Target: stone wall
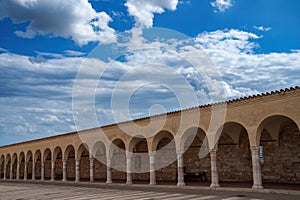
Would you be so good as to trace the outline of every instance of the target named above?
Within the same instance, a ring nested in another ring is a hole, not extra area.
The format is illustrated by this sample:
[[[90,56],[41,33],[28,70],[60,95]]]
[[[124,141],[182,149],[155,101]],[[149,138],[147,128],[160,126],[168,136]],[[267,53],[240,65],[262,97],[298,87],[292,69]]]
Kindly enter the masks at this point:
[[[218,146],[217,157],[217,166],[219,181],[229,181],[248,182],[252,182],[252,161],[251,154],[248,137],[245,131],[240,135],[240,139],[239,143],[234,143],[232,139],[225,133],[222,134],[219,140]]]
[[[266,132],[262,135],[261,144],[263,148],[264,161],[264,165],[262,167],[262,174],[263,182],[270,182],[293,183],[300,183],[300,136],[299,132],[294,124],[290,124],[290,125],[284,128],[283,129],[279,137],[279,143],[275,140],[270,139]]]

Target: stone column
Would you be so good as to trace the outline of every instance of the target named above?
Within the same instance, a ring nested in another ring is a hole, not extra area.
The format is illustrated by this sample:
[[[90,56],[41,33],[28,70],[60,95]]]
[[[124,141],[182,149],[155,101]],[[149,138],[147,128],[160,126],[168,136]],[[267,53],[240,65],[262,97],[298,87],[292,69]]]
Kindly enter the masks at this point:
[[[211,164],[211,183],[210,187],[217,187],[221,186],[219,184],[218,178],[217,163],[217,151],[215,149],[211,149],[213,150],[210,150]]]
[[[9,168],[9,178],[11,181],[12,177],[12,170],[13,162],[11,160]]]
[[[184,168],[183,153],[182,151],[178,151],[177,154],[177,173],[178,175],[177,180],[178,178],[177,186],[181,187],[185,185],[184,180]]]
[[[94,158],[90,158],[90,182],[94,182]]]
[[[28,162],[24,162],[24,180],[27,180],[27,166]]]
[[[2,171],[1,166],[1,162],[0,165],[0,180],[1,178],[1,169]]]
[[[32,180],[35,180],[35,162],[33,160],[32,165]]]
[[[67,181],[67,161],[66,160],[62,160],[63,164],[63,177],[62,181]]]
[[[55,160],[51,160],[51,181],[55,181],[54,173],[55,169]]]
[[[20,164],[21,163],[17,162],[17,168],[16,175],[16,179],[19,180],[20,178]]]
[[[126,155],[126,162],[127,180],[126,184],[132,184],[131,168],[132,152],[127,152]]]
[[[44,181],[45,179],[45,172],[44,161],[41,161],[41,181]]]
[[[259,147],[253,146],[251,146],[250,149],[251,149],[252,161],[253,180],[253,184],[252,189],[261,189],[263,188],[262,183],[261,169],[259,161]]]
[[[112,176],[111,161],[111,157],[109,156],[107,156],[107,179],[106,183],[108,184],[112,183]]]
[[[155,166],[155,152],[150,152],[149,155],[149,161],[150,167],[149,165],[150,173],[150,181],[149,185],[156,185],[156,181]]]
[[[6,177],[6,170],[7,166],[5,162],[4,163],[4,176],[3,178],[5,181]]]
[[[80,180],[80,159],[76,159],[75,162],[75,182],[79,182]]]

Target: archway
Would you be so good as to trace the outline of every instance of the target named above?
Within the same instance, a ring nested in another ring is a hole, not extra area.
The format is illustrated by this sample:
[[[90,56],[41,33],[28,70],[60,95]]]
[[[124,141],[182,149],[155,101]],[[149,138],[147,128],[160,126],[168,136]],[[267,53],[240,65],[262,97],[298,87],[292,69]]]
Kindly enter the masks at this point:
[[[63,168],[62,164],[63,166],[62,159],[62,151],[61,146],[60,148],[59,146],[55,148],[53,152],[53,160],[55,164],[54,165],[54,180],[62,180],[63,176]]]
[[[173,135],[167,131],[160,131],[160,132],[156,134],[153,140],[153,148],[156,152],[155,161],[156,179],[158,184],[159,184],[163,182],[169,182],[173,184],[176,184],[177,176],[177,158],[175,142]]]
[[[52,156],[51,151],[48,147],[44,152],[43,156],[44,168],[44,179],[46,180],[50,180],[51,178],[51,162]]]
[[[294,121],[290,118],[286,116],[280,115],[273,115],[263,120],[258,129],[258,135],[260,143],[260,161],[262,173],[262,178],[263,182],[282,183],[300,183],[300,159],[299,155],[300,147],[300,135],[299,128]]]
[[[80,159],[80,166],[79,171],[80,169],[80,175],[79,177],[80,181],[89,181],[90,179],[90,166],[89,155],[89,151],[87,145],[83,144],[81,144],[78,149],[78,159]]]
[[[220,137],[218,141],[217,162],[217,168],[218,172],[219,180],[224,182],[228,181],[235,182],[245,182],[244,187],[251,187],[252,181],[252,162],[251,153],[248,136],[247,130],[240,123],[234,122],[227,122],[219,129],[217,134],[220,134]]]
[[[41,152],[42,151],[38,150],[35,152],[34,159],[34,163],[35,171],[34,169],[35,173],[35,179],[41,179]]]
[[[19,164],[20,162],[19,167],[19,177],[20,179],[24,179],[25,174],[24,176],[25,159],[25,155],[24,152],[21,152],[19,156]]]
[[[132,178],[133,182],[136,181],[140,183],[145,183],[149,184],[150,175],[149,172],[149,161],[148,146],[146,138],[142,136],[135,136],[131,141],[129,147],[129,152],[132,152],[133,154],[131,162],[131,166]]]
[[[26,179],[32,179],[32,170],[33,156],[31,151],[28,151],[26,155],[27,170],[27,174],[24,175],[28,178]]]
[[[210,176],[211,172],[210,161],[210,156],[208,152],[208,141],[205,132],[200,128],[196,127],[192,127],[187,130],[184,134],[182,138],[182,142],[184,146],[184,152],[183,156],[184,166],[184,180],[187,185],[192,184],[196,182],[208,186],[210,185]],[[205,148],[205,152],[201,152],[199,150],[203,151]]]
[[[17,173],[17,161],[18,163],[17,159],[17,155],[15,152],[12,157],[12,179],[16,179]]]
[[[125,143],[120,139],[116,139],[112,141],[111,151],[110,149],[112,156],[111,160],[112,174],[112,178],[113,182],[126,182],[126,154]]]
[[[94,146],[93,148],[94,166],[94,180],[100,182],[105,182],[107,177],[106,170],[107,172],[106,161],[106,151],[105,144],[101,141],[97,141]]]
[[[6,157],[5,162],[6,167],[5,174],[6,175],[5,178],[8,179],[10,178],[10,171],[11,157],[9,153]]]
[[[75,150],[73,146],[71,145],[69,145],[66,149],[65,153],[66,167],[66,177],[68,181],[74,181],[75,179]]]
[[[0,160],[0,179],[3,179],[4,177],[4,166],[5,162],[4,155],[1,155]]]

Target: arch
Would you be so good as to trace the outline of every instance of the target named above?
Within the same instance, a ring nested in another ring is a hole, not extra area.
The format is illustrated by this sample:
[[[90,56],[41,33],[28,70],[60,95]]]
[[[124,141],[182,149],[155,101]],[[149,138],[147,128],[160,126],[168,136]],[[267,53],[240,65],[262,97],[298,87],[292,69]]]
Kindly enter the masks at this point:
[[[150,166],[148,149],[148,143],[145,137],[143,136],[138,135],[131,138],[131,139],[129,143],[129,152],[131,152],[133,156],[132,155],[131,162],[131,167],[132,177],[133,181],[146,182],[150,179],[150,173],[149,175],[150,170]]]
[[[84,154],[84,150],[85,151],[89,152],[88,144],[87,146],[85,143],[83,143],[78,147],[77,152],[77,159],[80,159],[82,155],[83,152]]]
[[[66,162],[66,176],[67,180],[74,181],[75,179],[75,150],[74,146],[70,144],[70,146],[69,144],[65,150],[64,155],[64,159]]]
[[[63,165],[62,167],[63,163],[62,160],[63,152],[61,147],[59,146],[57,146],[53,151],[53,156],[52,160],[53,160],[55,164],[54,165],[54,179],[57,180],[62,180],[63,176]]]
[[[70,144],[70,146],[69,144],[65,150],[63,159],[66,160],[68,159],[70,153],[73,151],[75,152],[75,150],[74,146]]]
[[[0,179],[3,179],[4,175],[4,171],[5,159],[4,155],[2,154],[0,158]]]
[[[249,183],[249,188],[252,180],[252,160],[251,156],[249,135],[247,129],[239,122],[230,121],[223,124],[218,130],[217,135],[219,135],[217,146],[217,165],[219,180],[222,181],[238,181],[245,182]]]
[[[32,157],[32,153],[29,149],[29,151],[27,151],[26,158],[26,162],[29,162],[30,159],[31,161]]]
[[[120,138],[115,138],[112,142],[110,148],[110,152],[109,154],[111,158],[112,176],[113,181],[122,182],[126,181],[126,149],[125,142]]]
[[[94,145],[92,151],[92,155],[94,158],[94,180],[97,181],[105,182],[107,177],[106,174],[106,169],[107,171],[106,165],[107,159],[106,154],[106,147],[104,142],[100,140],[98,140]]]
[[[44,179],[46,180],[50,180],[51,178],[51,167],[52,153],[50,149],[48,148],[46,148],[43,153],[42,162],[44,162]]]
[[[280,114],[273,114],[275,115],[270,115],[264,118],[259,124],[256,134],[256,141],[258,145],[260,142],[261,136],[264,130],[268,132],[271,135],[272,139],[277,140],[279,139],[279,133],[284,126],[285,126],[289,123],[294,123],[294,124],[298,129],[299,131],[299,128],[295,120],[294,120],[288,116]]]
[[[40,150],[36,150],[35,154],[34,155],[34,162],[35,162],[39,159],[40,161],[41,157],[41,151]]]
[[[12,155],[8,154],[7,153],[5,161],[6,169],[5,174],[6,172],[6,179],[9,179],[10,175],[10,168],[11,160],[11,156]]]
[[[35,154],[34,155],[34,161],[33,159],[35,170],[34,170],[35,172],[35,179],[41,179],[41,169],[42,155],[40,150],[36,150]]]
[[[52,151],[48,148],[46,148],[43,153],[43,159],[42,157],[43,162],[45,162],[47,158],[48,160],[50,155],[50,161],[52,159],[51,152]]]
[[[190,146],[190,145],[197,136],[201,141],[205,141],[204,145],[205,144],[208,148],[208,139],[207,139],[205,131],[201,128],[199,127],[192,127],[188,129],[183,133],[183,134],[179,140],[179,149],[184,152],[186,147]]]
[[[27,177],[27,179],[31,179],[32,177],[32,167],[33,159],[33,155],[31,150],[28,150],[26,154],[26,158],[25,161],[27,165],[27,174],[25,174],[23,175]]]
[[[79,179],[83,181],[89,181],[90,173],[90,163],[89,158],[90,158],[89,154],[89,150],[87,145],[83,143],[83,144],[80,145],[77,150],[77,158],[80,162],[80,175]]]
[[[19,164],[19,177],[20,179],[24,179],[25,174],[24,176],[25,159],[25,154],[22,150],[22,152],[20,152],[19,157],[19,162],[18,160]]]
[[[210,164],[209,148],[208,143],[208,139],[204,130],[199,127],[191,127],[186,130],[183,134],[180,140],[180,149],[184,152],[183,156],[184,168],[185,177],[184,178],[187,185],[190,182],[206,182],[204,183],[200,183],[209,186],[210,174],[211,169]]]
[[[300,135],[299,128],[297,124],[294,120],[289,117],[285,115],[279,115],[277,114],[266,117],[260,124],[257,130],[257,135],[258,143],[260,146],[260,161],[262,173],[262,180],[265,182],[295,183],[299,183],[300,181],[299,168],[300,170],[300,159],[298,155],[300,150]]]
[[[100,151],[101,155],[103,154],[106,155],[106,146],[104,142],[100,140],[96,141],[92,149],[92,155],[95,156],[98,151],[99,153]]]
[[[156,154],[155,158],[155,162],[156,176],[157,182],[168,181],[173,182],[175,185],[177,178],[177,160],[176,147],[175,140],[173,136],[170,132],[163,130],[159,132],[154,136],[151,149]]]
[[[59,146],[57,146],[53,151],[53,155],[52,160],[54,160],[54,161],[58,158],[62,159],[62,148]]]
[[[18,161],[17,157],[17,153],[14,153],[12,157],[12,179],[16,179],[17,173],[17,163]]]
[[[114,150],[116,150],[116,148],[120,148],[124,150],[124,154],[126,150],[126,146],[124,141],[122,141],[124,140],[120,138],[116,138],[110,143],[109,150],[109,156],[113,156]]]
[[[167,138],[171,140],[171,141],[174,140],[174,137],[172,133],[168,131],[164,130],[163,130],[159,132],[154,136],[151,148],[150,148],[152,152],[156,151],[158,146],[158,144],[163,138]]]

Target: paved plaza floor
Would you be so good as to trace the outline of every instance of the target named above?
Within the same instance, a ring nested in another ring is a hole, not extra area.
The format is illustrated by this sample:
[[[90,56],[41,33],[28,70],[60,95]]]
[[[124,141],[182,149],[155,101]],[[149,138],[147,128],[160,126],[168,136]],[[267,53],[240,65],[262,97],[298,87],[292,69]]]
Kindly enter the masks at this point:
[[[130,200],[134,199],[143,200],[159,200],[163,199],[182,200],[216,200],[220,199],[229,200],[257,200],[268,199],[272,200],[279,199],[289,199],[293,200],[300,199],[300,196],[296,195],[283,194],[237,191],[198,190],[182,189],[174,187],[173,188],[155,187],[144,187],[140,188],[123,186],[122,187],[97,185],[93,184],[52,184],[45,183],[41,184],[34,184],[26,182],[22,183],[12,182],[0,182],[0,200],[26,200],[49,199],[67,200],[76,199],[85,200],[90,199],[113,200],[115,199],[120,200]]]

